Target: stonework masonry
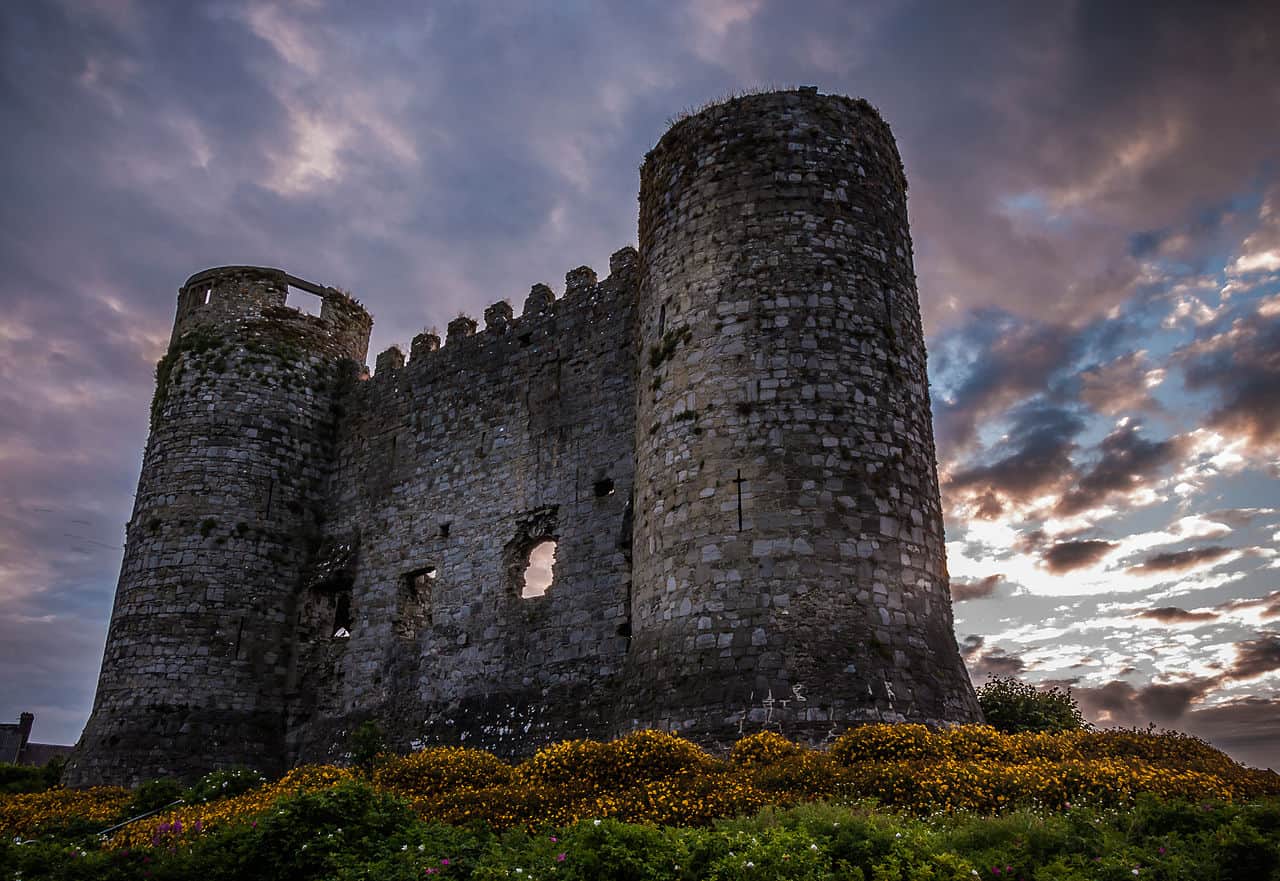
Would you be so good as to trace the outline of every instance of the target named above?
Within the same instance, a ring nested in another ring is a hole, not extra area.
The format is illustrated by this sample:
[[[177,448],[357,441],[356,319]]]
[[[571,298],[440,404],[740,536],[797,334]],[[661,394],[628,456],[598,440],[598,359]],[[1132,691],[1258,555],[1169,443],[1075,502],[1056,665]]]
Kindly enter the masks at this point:
[[[450,323],[444,342],[432,332],[378,355],[372,377],[364,367],[372,318],[348,295],[271,269],[231,266],[196,274],[180,289],[173,341],[158,369],[153,417],[94,709],[68,770],[70,782],[131,782],[166,774],[186,777],[240,763],[275,772],[299,761],[340,759],[350,730],[375,718],[399,749],[449,742],[517,756],[566,737],[606,737],[645,726],[677,731],[716,747],[765,728],[817,744],[860,722],[909,720],[939,725],[981,718],[954,639],[920,318],[900,161],[889,129],[867,102],[804,89],[734,98],[674,124],[641,168],[639,249],[618,250],[603,281],[588,266],[569,271],[562,297],[535,284],[518,315],[506,302]],[[531,550],[554,540],[553,583],[543,596],[521,596]],[[321,298],[319,316],[288,307],[290,288]]]

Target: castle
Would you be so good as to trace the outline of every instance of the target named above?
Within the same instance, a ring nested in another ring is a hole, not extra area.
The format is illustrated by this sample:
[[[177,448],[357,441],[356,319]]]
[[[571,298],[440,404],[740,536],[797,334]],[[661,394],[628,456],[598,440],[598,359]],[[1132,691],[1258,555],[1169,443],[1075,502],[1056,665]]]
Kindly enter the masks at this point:
[[[518,756],[551,741],[656,727],[720,746],[766,727],[814,744],[864,721],[970,722],[982,717],[954,638],[926,372],[901,162],[889,128],[867,102],[805,89],[737,97],[675,123],[641,167],[639,248],[615,252],[603,281],[587,266],[569,271],[562,296],[535,284],[517,316],[505,301],[485,309],[483,331],[466,316],[449,322],[446,341],[429,332],[378,355],[372,377],[364,367],[372,318],[352,297],[270,268],[227,267],[194,274],[180,290],[171,347],[158,366],[151,426],[92,715],[68,767],[69,782],[127,782],[243,764],[274,772],[300,761],[338,759],[354,726],[375,718],[397,748],[449,742]],[[524,573],[535,546],[555,541],[553,581],[542,596],[526,596]],[[322,298],[319,316],[288,307],[290,288]]]

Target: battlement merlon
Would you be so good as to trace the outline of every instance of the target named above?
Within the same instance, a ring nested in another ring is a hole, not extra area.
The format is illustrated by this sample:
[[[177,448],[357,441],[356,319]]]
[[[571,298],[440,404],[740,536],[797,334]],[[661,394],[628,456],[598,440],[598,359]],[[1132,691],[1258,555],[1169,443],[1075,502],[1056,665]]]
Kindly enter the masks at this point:
[[[544,283],[534,283],[518,317],[510,302],[500,301],[489,306],[483,312],[483,326],[474,318],[462,313],[448,323],[444,339],[435,330],[425,331],[413,337],[407,359],[402,348],[395,344],[376,356],[373,377],[386,380],[404,367],[421,368],[430,360],[439,368],[461,350],[471,352],[478,346],[527,344],[530,333],[554,333],[554,324],[550,328],[542,321],[564,315],[566,310],[599,309],[602,297],[609,300],[618,295],[633,296],[639,256],[634,246],[625,246],[610,255],[610,274],[602,280],[590,266],[580,266],[566,272],[564,295],[558,298],[550,286]],[[521,339],[512,343],[513,336]]]
[[[190,330],[198,326],[221,327],[270,318],[276,320],[287,319],[298,324],[309,332],[325,338],[334,352],[364,365],[373,319],[357,300],[337,288],[319,285],[292,275],[276,268],[249,266],[225,266],[208,269],[192,275],[178,291],[177,308],[171,345]],[[319,297],[321,301],[320,316],[309,314],[288,305],[288,292],[291,287]]]

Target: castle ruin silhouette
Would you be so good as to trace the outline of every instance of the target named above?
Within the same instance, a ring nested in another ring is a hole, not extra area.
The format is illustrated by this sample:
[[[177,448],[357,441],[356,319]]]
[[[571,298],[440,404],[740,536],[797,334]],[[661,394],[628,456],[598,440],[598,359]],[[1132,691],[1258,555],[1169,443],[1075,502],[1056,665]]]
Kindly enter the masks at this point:
[[[351,296],[266,267],[225,267],[194,274],[180,290],[171,347],[159,366],[147,445],[92,716],[69,765],[69,781],[123,783],[247,764],[271,773],[302,761],[339,759],[352,729],[374,718],[398,749],[447,742],[521,755],[549,742],[654,726],[716,746],[766,728],[815,744],[850,726],[874,721],[967,722],[982,718],[954,637],[922,333],[901,163],[890,129],[867,102],[802,88],[730,99],[675,123],[643,161],[638,246],[615,252],[603,281],[587,266],[568,272],[562,296],[535,284],[518,317],[506,302],[450,323],[444,343],[432,332],[378,355],[372,377],[364,366],[373,319]],[[555,541],[554,581],[542,596],[525,597],[524,571],[536,545]],[[286,306],[291,287],[321,298],[319,316]]]

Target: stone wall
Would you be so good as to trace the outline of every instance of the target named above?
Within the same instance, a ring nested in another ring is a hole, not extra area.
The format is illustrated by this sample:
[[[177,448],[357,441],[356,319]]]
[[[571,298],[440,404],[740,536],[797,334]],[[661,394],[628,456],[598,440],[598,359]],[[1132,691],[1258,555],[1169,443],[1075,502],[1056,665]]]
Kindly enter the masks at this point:
[[[361,719],[376,716],[400,748],[423,743],[461,743],[520,753],[552,739],[608,735],[630,628],[630,496],[633,483],[635,250],[628,248],[613,255],[608,279],[583,266],[567,274],[565,295],[556,301],[546,285],[534,286],[518,318],[504,302],[486,310],[486,327],[478,333],[468,318],[451,323],[446,345],[430,334],[417,338],[407,364],[397,349],[379,356],[377,371],[347,398],[338,466],[329,503],[328,546],[357,548],[349,583],[350,637],[335,637],[334,605],[319,586],[302,618],[299,691],[308,696],[295,717],[296,752],[308,760],[340,754],[346,732]],[[557,541],[553,584],[543,597],[521,598],[523,572],[533,545],[546,538]]]

